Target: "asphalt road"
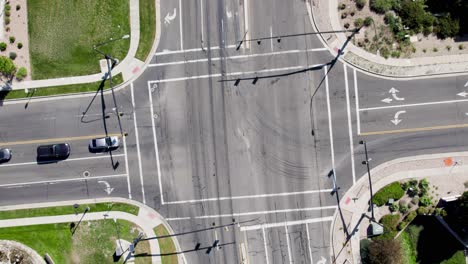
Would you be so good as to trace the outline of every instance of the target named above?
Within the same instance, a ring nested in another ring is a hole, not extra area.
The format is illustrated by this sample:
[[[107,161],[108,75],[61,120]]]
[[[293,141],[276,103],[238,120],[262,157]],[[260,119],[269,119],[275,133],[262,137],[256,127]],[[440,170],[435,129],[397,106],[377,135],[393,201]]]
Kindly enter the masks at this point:
[[[4,103],[0,110],[0,146],[12,148],[15,155],[10,162],[0,165],[0,205],[111,196],[134,199],[153,207],[166,217],[176,232],[186,234],[178,236],[189,263],[326,263],[330,262],[330,223],[336,208],[338,195],[331,190],[339,186],[338,194],[343,193],[365,173],[363,148],[358,141],[367,140],[372,167],[397,157],[462,150],[466,150],[465,129],[468,108],[465,96],[467,76],[426,80],[396,81],[367,76],[339,62],[330,64],[334,58],[314,35],[247,42],[238,51],[235,46],[248,29],[247,39],[313,31],[303,1],[162,1],[160,22],[162,30],[158,49],[146,71],[130,85],[118,91],[116,109],[111,96],[99,94],[77,98],[69,97],[56,100]],[[35,152],[37,145],[69,141],[73,152],[68,160],[47,164],[36,164]],[[121,139],[121,147],[112,153],[95,154],[88,152],[88,139],[107,134],[120,134],[121,130],[128,135]],[[202,248],[212,245],[218,239],[220,247],[208,253],[193,250],[199,242]],[[244,222],[222,228],[210,228],[233,223]],[[116,113],[122,113],[120,125]]]

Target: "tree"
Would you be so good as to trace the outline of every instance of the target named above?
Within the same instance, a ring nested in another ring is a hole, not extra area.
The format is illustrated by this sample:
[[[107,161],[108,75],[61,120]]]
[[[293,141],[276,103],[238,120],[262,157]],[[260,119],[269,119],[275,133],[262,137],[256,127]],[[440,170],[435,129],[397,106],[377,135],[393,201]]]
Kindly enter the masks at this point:
[[[4,56],[0,56],[0,72],[3,76],[7,78],[11,78],[15,72],[16,71],[16,67],[13,62],[10,58]]]
[[[432,203],[431,198],[427,196],[424,196],[420,198],[419,204],[424,207],[427,207],[431,205]]]
[[[450,17],[450,15],[445,17],[440,17],[437,21],[436,33],[438,37],[444,39],[448,37],[454,37],[459,33],[460,29],[459,20],[455,20]]]
[[[20,67],[16,73],[16,78],[21,81],[22,80],[27,76],[27,71],[25,67],[21,67],[21,69]]]
[[[378,13],[384,14],[386,12],[392,9],[394,2],[394,0],[370,0],[370,8],[374,11]]]
[[[422,32],[424,27],[431,27],[434,21],[434,17],[430,13],[426,12],[426,7],[424,1],[416,0],[418,1],[408,0],[404,0],[401,5],[401,10],[399,11],[399,15],[401,18],[404,25],[408,27],[412,30],[417,33]]]
[[[370,264],[402,264],[403,261],[402,256],[401,244],[398,240],[391,239],[387,240],[375,240],[370,243],[369,248],[369,253],[368,257]]]

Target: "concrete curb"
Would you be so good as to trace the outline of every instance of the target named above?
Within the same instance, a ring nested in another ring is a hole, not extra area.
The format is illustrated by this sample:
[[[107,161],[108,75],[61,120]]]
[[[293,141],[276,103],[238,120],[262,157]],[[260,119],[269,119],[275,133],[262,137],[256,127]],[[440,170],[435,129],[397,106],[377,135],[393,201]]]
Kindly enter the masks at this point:
[[[428,177],[445,173],[450,173],[451,170],[455,171],[455,167],[444,167],[441,161],[440,166],[434,166],[430,168],[425,167],[418,163],[428,162],[449,157],[456,158],[455,160],[465,159],[465,164],[457,166],[456,170],[468,171],[468,152],[450,152],[445,153],[422,155],[395,159],[381,164],[371,169],[372,181],[373,189],[374,193],[389,183],[406,179]],[[362,214],[368,212],[365,209],[370,198],[370,192],[368,189],[368,178],[367,173],[358,179],[356,183],[342,195],[340,202],[340,207],[342,211],[351,212],[352,216],[350,223],[346,223],[348,226],[355,227]],[[340,231],[341,222],[337,221],[338,215],[338,209],[334,215],[331,231],[332,256],[336,263],[344,263],[344,261],[350,261],[353,263],[359,263],[360,258],[359,245],[359,236],[352,236],[346,245],[344,241],[338,241],[337,236]],[[350,243],[351,255],[344,256],[341,254],[335,259],[337,253]],[[352,206],[346,205],[352,197],[358,197],[358,203]],[[365,191],[361,192],[364,187]]]
[[[402,66],[408,64],[406,59],[391,59],[402,62],[395,65],[378,63],[368,59],[376,55],[369,53],[367,57],[360,56],[351,51],[346,52],[346,54],[339,59],[341,62],[346,64],[360,72],[374,77],[386,79],[397,80],[425,79],[458,76],[468,74],[468,70],[464,66],[464,70],[455,70],[443,73],[438,70],[431,69],[428,67],[437,67],[442,70],[448,68],[452,64],[429,64],[406,66]],[[410,67],[419,69],[423,68],[427,68],[424,74],[398,75],[399,74],[387,74],[372,70],[372,68],[383,67],[401,67],[400,66],[406,69],[402,72],[406,73]],[[306,3],[310,21],[316,32],[319,32],[318,24],[315,18],[314,9],[310,4],[316,2],[316,0],[307,0]],[[324,47],[327,47],[332,56],[337,56],[337,52],[331,47],[322,34],[317,34],[321,37],[319,39],[322,43]],[[359,60],[367,61],[370,65],[369,69],[352,61],[349,57],[354,55]],[[328,2],[329,8],[334,5],[337,6],[337,2],[332,0]],[[351,43],[347,44],[354,49],[359,49]],[[340,39],[339,35],[334,33],[335,39]],[[468,61],[464,62],[460,62],[459,64],[465,65]],[[335,30],[332,24],[330,29]],[[369,52],[361,50],[367,54]],[[347,57],[348,54],[354,54]],[[344,33],[341,33],[344,37]],[[328,15],[330,18],[330,13]]]
[[[124,198],[116,197],[110,197],[108,198],[99,198],[64,201],[52,202],[40,203],[24,204],[18,205],[0,206],[0,211],[37,208],[43,208],[48,207],[72,205],[76,203],[79,204],[100,203],[111,202],[123,203],[133,205],[139,207],[141,213],[141,209],[152,214],[156,215],[158,220],[160,220],[164,227],[168,230],[169,234],[176,234],[172,228],[166,220],[156,211],[150,207],[137,201]],[[173,238],[175,245],[178,252],[182,252],[182,250],[178,240]],[[184,254],[180,254],[179,259],[180,263],[188,263],[186,259]],[[140,213],[139,215],[136,217],[140,217]],[[157,226],[155,225],[153,228]]]

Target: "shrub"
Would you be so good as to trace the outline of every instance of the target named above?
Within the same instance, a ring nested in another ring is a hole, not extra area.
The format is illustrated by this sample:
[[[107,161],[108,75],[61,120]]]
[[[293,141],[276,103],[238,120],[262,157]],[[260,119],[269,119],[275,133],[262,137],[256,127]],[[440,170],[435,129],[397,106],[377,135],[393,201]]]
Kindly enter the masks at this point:
[[[360,11],[366,4],[366,0],[355,0],[356,6]]]
[[[417,214],[420,215],[424,215],[428,213],[428,209],[425,207],[419,207],[417,210]]]
[[[459,21],[455,19],[452,19],[449,14],[449,16],[443,16],[438,18],[436,23],[437,25],[435,31],[438,37],[444,39],[448,37],[455,37],[459,32],[460,28]]]
[[[452,49],[451,45],[447,45],[446,47],[447,51],[450,51]]]
[[[345,12],[344,11],[341,15],[342,20],[343,19],[347,17],[347,13]]]
[[[352,10],[350,13],[351,16],[354,16],[355,14],[355,10]]]
[[[373,20],[372,17],[369,16],[365,18],[363,23],[364,23],[365,26],[368,27],[372,24]]]
[[[376,239],[371,242],[369,246],[368,255],[368,263],[403,263],[403,256],[401,243],[399,241],[392,239]]]
[[[408,206],[404,205],[401,205],[399,208],[399,212],[403,214],[407,213],[408,209]]]
[[[399,231],[403,230],[404,228],[407,224],[405,221],[403,221],[399,223],[397,228],[398,228]]]
[[[7,10],[6,12],[5,10],[5,15],[6,17],[10,17],[11,16],[11,12]]]
[[[6,25],[9,25],[11,21],[9,17],[5,17],[5,19],[4,20]]]
[[[423,196],[423,198],[422,196],[419,202],[420,206],[426,207],[431,205],[432,203],[431,198],[427,196]]]
[[[7,4],[4,6],[5,11],[6,10],[7,11],[11,10],[11,5]]]
[[[23,45],[22,42],[18,42],[17,44],[17,48],[20,49],[24,46]]]
[[[350,26],[350,24],[349,23],[345,23],[344,26],[347,30]]]
[[[423,48],[425,49],[421,50],[425,53],[427,52],[427,49]]]
[[[399,51],[392,51],[391,53],[391,57],[395,58],[399,58],[400,56],[401,55]]]
[[[433,50],[433,52],[438,52],[438,48],[436,47],[434,47]]]
[[[388,48],[387,47],[383,47],[380,51],[381,56],[387,59],[388,59],[388,58],[390,54],[390,52]]]
[[[395,202],[393,203],[389,206],[389,208],[391,212],[395,212],[399,210],[399,205]]]
[[[362,18],[357,18],[354,22],[355,27],[362,27],[362,26],[364,22]]]
[[[0,51],[5,51],[7,48],[7,44],[5,42],[1,42],[0,45]]]
[[[375,12],[383,14],[393,8],[393,0],[370,0],[370,6],[371,10],[375,11]]]
[[[419,197],[414,197],[413,199],[412,197],[411,203],[415,205],[418,205],[419,203]]]
[[[409,186],[412,187],[416,187],[418,185],[418,181],[416,180],[410,180],[409,182]]]
[[[16,8],[17,11],[20,10],[21,6],[18,4],[17,3]]]
[[[418,184],[419,188],[424,189],[422,188],[427,189],[429,188],[429,181],[428,183],[427,179],[424,179],[420,180]]]
[[[463,44],[459,44],[458,47],[459,50],[463,50],[465,48]]]
[[[21,81],[22,80],[27,76],[27,72],[26,68],[22,67],[21,68],[20,67],[16,73],[16,78]]]
[[[401,186],[404,191],[407,191],[409,187],[409,182],[403,182],[402,184],[401,182]]]
[[[7,33],[8,32],[10,31],[10,27],[6,27],[5,29]]]
[[[420,190],[416,187],[410,187],[407,192],[410,197],[414,197],[414,196],[418,195],[419,191]]]
[[[380,223],[384,226],[384,231],[395,231],[397,227],[398,223],[400,219],[400,215],[398,214],[393,215],[391,214],[387,214],[389,215],[385,215],[380,219]]]
[[[346,8],[346,4],[342,3],[341,4],[340,3],[338,7],[340,10],[344,10]]]
[[[9,54],[9,58],[12,60],[15,60],[17,56],[18,55],[14,52],[10,52]]]
[[[9,42],[12,43],[14,43],[16,39],[15,38],[14,36],[10,36],[9,38]]]
[[[16,67],[13,62],[10,58],[4,56],[0,56],[0,73],[4,76],[8,78],[9,78],[14,75],[15,71],[16,71]]]
[[[417,215],[416,211],[411,211],[407,216],[405,220],[406,221],[409,223],[410,222],[414,220]]]
[[[401,187],[399,183],[400,182],[394,182],[384,187],[375,194],[373,198],[373,201],[376,205],[381,206],[387,203],[389,199],[393,198],[394,200],[398,200],[404,195],[404,191]]]

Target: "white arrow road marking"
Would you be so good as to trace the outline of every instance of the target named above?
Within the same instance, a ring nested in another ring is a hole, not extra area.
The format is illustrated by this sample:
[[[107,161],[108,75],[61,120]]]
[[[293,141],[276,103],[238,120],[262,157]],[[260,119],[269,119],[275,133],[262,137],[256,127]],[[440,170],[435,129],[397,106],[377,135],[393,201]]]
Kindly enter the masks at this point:
[[[406,113],[406,111],[404,110],[400,111],[399,111],[395,113],[394,118],[393,120],[389,120],[395,125],[397,125],[403,120],[399,119],[399,115],[404,114],[402,113]]]
[[[398,90],[393,87],[389,90],[390,95],[391,93],[393,97],[396,100],[400,101],[405,100],[405,98],[401,98],[397,96],[397,93],[400,91]]]
[[[464,86],[464,87],[468,87],[468,81],[467,81]]]
[[[468,94],[468,93],[464,91],[457,94],[457,95],[462,97],[466,97]]]
[[[115,188],[111,188],[109,183],[106,181],[99,181],[97,182],[101,184],[102,183],[107,187],[103,190],[109,195],[110,195],[114,189]]]
[[[226,12],[227,18],[231,18],[232,16],[232,12],[230,11],[228,11]]]
[[[393,101],[392,99],[387,97],[388,98],[386,98],[380,101],[387,103],[389,103]]]
[[[172,14],[170,13],[167,14],[164,19],[165,21],[164,23],[167,25],[171,23],[171,21],[175,19],[177,14],[176,13],[177,9],[175,7]]]
[[[317,264],[325,264],[326,263],[326,259],[322,256],[321,255],[321,260],[318,261]]]

